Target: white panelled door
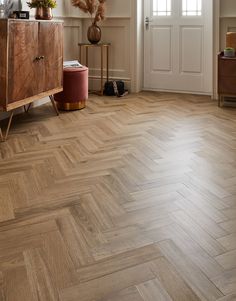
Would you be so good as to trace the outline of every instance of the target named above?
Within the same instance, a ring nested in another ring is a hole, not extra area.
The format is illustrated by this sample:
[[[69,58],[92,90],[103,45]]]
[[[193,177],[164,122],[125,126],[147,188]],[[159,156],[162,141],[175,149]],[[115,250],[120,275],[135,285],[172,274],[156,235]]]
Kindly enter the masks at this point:
[[[144,0],[145,23],[144,36],[144,88],[149,90],[173,91],[208,94],[212,94],[213,62],[213,0]]]

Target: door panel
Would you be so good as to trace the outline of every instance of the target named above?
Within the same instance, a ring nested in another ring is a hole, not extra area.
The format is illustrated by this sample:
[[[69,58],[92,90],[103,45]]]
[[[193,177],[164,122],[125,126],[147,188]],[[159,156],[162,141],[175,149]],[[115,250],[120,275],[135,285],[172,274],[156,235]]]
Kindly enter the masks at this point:
[[[9,70],[9,76],[8,80],[9,84],[8,95],[8,103],[10,103],[30,97],[36,94],[38,90],[36,78],[35,76],[37,72],[37,64],[35,60],[37,55],[38,47],[38,23],[34,22],[20,22],[14,21],[16,22],[10,22],[9,27]]]
[[[213,0],[145,0],[144,4],[146,21],[144,32],[144,88],[148,90],[178,91],[195,93],[212,94],[212,79],[213,75],[212,60],[213,34],[212,24],[213,16]]]
[[[181,28],[181,50],[180,48],[181,56],[181,72],[184,73],[202,73],[202,64],[203,50],[202,37],[203,39],[202,27],[187,27],[185,26]],[[194,37],[194,40],[192,40],[192,37]]]
[[[158,27],[153,28],[152,33],[152,62],[153,70],[158,71],[166,72],[170,72],[172,68],[171,57],[171,45],[172,41],[171,37],[172,33],[172,29],[170,25],[166,27],[164,26],[160,27],[156,26]],[[159,54],[157,55],[154,54]]]
[[[39,93],[47,91],[51,89],[62,87],[63,73],[62,74],[63,58],[63,53],[62,49],[63,41],[63,23],[44,22],[39,24],[39,56],[44,57],[39,62],[40,72],[41,76],[39,82]]]

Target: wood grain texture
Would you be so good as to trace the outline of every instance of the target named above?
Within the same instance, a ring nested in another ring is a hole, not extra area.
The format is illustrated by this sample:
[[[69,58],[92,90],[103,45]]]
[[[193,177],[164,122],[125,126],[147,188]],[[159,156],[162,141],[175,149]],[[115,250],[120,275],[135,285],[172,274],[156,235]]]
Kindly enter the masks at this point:
[[[143,301],[143,299],[139,293],[136,287],[134,286],[132,286],[117,293],[113,294],[107,298],[102,298],[101,301]]]
[[[181,276],[169,262],[163,257],[161,258],[156,260],[152,262],[151,263],[151,269],[157,277],[157,278],[162,285],[165,290],[171,298],[171,300],[176,301],[199,301],[200,299],[194,292],[186,283]]]
[[[36,80],[37,76],[37,63],[35,59],[38,55],[38,23],[33,21],[31,22],[19,22],[15,21],[9,23],[9,72],[8,76],[9,84],[8,94],[9,104],[32,96],[38,93],[38,81]]]
[[[49,104],[32,109],[26,114],[16,116],[14,126],[8,142],[0,144],[0,300],[65,301],[69,300],[92,301],[234,301],[236,292],[236,225],[235,221],[236,195],[235,191],[236,171],[235,159],[236,155],[235,109],[219,109],[216,103],[206,96],[199,96],[163,93],[142,92],[138,94],[131,94],[122,99],[90,95],[85,110],[62,113],[58,119],[48,111]]]
[[[56,88],[46,92],[40,93],[31,97],[25,98],[27,99],[19,100],[19,101],[8,104],[6,111],[10,111],[22,106],[27,105],[35,101],[35,100],[39,100],[50,95],[60,92],[64,89],[62,87],[60,88]]]
[[[236,301],[236,295],[231,295],[224,297],[218,300],[219,301]]]
[[[0,214],[0,222],[6,221],[9,220],[14,219],[14,209],[12,205],[11,198],[10,187],[8,183],[2,183],[4,184],[0,184],[0,192],[1,190],[0,199],[0,209],[1,207]]]
[[[1,31],[0,40],[1,51],[0,66],[1,81],[0,82],[0,111],[9,111],[55,93],[62,91],[63,61],[63,23],[59,21],[48,22],[29,20],[21,20],[7,19],[5,20],[0,20]]]
[[[40,22],[38,30],[39,39],[38,56],[44,56],[44,59],[40,60],[38,66],[38,74],[40,74],[40,79],[38,82],[38,94],[56,88],[62,87],[63,73],[61,72],[63,67],[63,23],[47,22]]]
[[[7,88],[8,82],[7,75],[8,71],[7,69],[8,53],[7,48],[8,50],[8,41],[7,37],[8,33],[8,23],[6,19],[0,19],[0,47],[1,51],[0,60],[0,107],[4,108],[5,110],[8,101],[7,96]]]
[[[147,265],[143,264],[134,267],[125,269],[121,271],[110,274],[75,286],[67,288],[61,291],[60,299],[67,301],[67,300],[74,301],[72,300],[78,301],[78,295],[81,301],[91,301],[95,299],[99,300],[115,292],[117,292],[129,287],[155,278],[154,274],[150,270]]]

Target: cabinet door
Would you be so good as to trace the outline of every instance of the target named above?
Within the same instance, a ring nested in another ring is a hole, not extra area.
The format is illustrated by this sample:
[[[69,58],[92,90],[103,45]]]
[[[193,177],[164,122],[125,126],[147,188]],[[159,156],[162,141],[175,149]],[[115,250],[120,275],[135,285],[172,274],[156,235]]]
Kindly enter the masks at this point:
[[[236,84],[235,86],[236,80],[236,59],[234,58],[225,58],[221,56],[223,55],[219,55],[218,58],[218,93],[221,94],[231,94],[235,95],[236,93]]]
[[[39,56],[44,57],[39,63],[40,67],[39,86],[39,93],[47,91],[56,88],[62,87],[63,73],[63,24],[61,23],[47,22],[43,23],[43,22],[39,24]]]
[[[27,98],[33,96],[38,93],[38,86],[37,82],[35,78],[37,71],[38,64],[35,60],[38,50],[38,22],[30,22],[14,21],[9,23],[9,59],[8,82],[8,103],[10,103]]]
[[[6,20],[0,19],[0,47],[1,51],[0,58],[0,109],[6,107],[7,95],[7,25],[8,25]]]

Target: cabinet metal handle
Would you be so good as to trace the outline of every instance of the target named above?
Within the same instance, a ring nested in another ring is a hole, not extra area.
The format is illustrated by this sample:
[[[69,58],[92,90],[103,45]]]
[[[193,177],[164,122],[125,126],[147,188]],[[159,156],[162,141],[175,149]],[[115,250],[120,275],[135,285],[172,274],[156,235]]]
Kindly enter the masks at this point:
[[[38,56],[33,60],[38,61],[42,60],[46,57],[44,56]]]

